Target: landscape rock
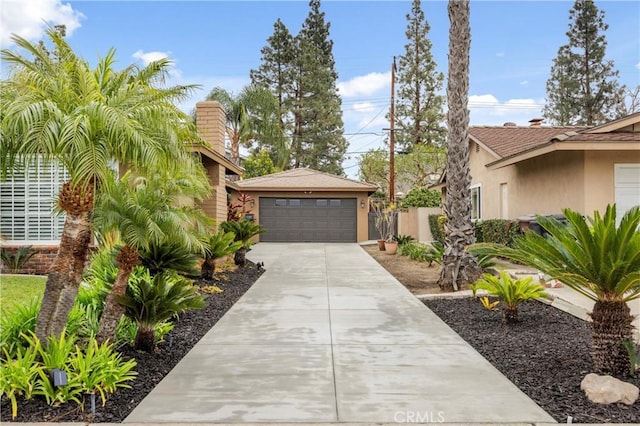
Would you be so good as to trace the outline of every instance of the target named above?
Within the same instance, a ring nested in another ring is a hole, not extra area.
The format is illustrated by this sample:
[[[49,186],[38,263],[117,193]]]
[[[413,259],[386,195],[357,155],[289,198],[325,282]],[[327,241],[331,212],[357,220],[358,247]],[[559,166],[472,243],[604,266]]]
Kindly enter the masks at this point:
[[[581,388],[592,402],[600,404],[604,404],[623,403],[627,405],[633,405],[639,396],[640,390],[637,386],[620,380],[610,376],[601,376],[594,373],[590,373],[585,376],[581,383]]]

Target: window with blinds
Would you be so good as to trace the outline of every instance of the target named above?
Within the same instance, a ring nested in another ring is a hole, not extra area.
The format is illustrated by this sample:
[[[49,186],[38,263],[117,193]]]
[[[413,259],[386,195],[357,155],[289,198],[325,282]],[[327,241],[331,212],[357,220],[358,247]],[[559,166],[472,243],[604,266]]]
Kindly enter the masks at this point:
[[[59,241],[64,223],[64,215],[57,215],[53,211],[58,193],[63,183],[69,179],[69,175],[61,164],[51,163],[39,159],[33,161],[25,171],[18,171],[4,181],[0,181],[0,233],[7,242],[14,243],[28,242],[33,243],[55,243]]]

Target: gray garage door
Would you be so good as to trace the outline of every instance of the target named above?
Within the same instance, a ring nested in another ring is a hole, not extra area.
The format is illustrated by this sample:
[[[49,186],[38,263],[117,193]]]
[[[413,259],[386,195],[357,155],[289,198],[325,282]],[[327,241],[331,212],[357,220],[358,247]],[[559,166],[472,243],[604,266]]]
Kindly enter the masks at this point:
[[[356,199],[306,198],[261,198],[259,200],[259,221],[268,231],[260,237],[261,241],[270,242],[356,242],[356,223],[357,205]]]

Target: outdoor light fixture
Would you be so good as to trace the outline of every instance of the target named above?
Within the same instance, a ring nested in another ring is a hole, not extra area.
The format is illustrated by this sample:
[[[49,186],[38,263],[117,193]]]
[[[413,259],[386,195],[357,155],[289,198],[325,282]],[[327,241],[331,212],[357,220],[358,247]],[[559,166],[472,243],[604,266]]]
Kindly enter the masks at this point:
[[[56,368],[49,371],[49,374],[50,380],[54,388],[68,385],[67,384],[67,375],[65,371]]]
[[[365,202],[366,201],[362,200],[360,202],[360,207],[364,209],[365,207]]]

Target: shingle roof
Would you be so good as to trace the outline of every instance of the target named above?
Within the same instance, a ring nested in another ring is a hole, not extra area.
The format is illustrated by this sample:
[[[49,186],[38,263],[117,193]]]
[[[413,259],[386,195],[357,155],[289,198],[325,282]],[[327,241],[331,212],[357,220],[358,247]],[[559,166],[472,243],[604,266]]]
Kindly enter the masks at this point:
[[[608,132],[606,133],[580,133],[575,135],[571,135],[562,141],[574,141],[597,142],[613,142],[640,141],[640,132]]]
[[[501,157],[508,157],[534,148],[549,142],[555,138],[562,139],[562,135],[571,136],[575,135],[586,127],[503,127],[473,126],[469,128],[469,134],[492,150]]]
[[[361,191],[374,192],[378,189],[376,185],[371,184],[341,177],[306,168],[298,168],[277,173],[244,180],[236,181],[235,184],[240,190],[268,190],[291,191],[317,190],[332,191]]]

